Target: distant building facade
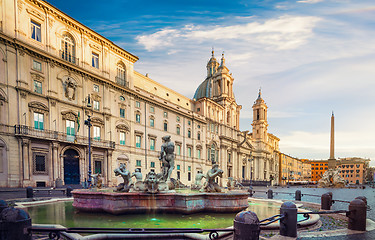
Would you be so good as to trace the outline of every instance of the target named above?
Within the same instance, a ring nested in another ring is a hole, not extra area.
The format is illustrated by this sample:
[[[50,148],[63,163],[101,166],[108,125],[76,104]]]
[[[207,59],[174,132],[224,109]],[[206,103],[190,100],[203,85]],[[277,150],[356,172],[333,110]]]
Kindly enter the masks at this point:
[[[317,183],[321,178],[325,171],[328,170],[328,160],[312,160],[310,161],[311,165],[311,181],[315,182]]]
[[[366,159],[354,157],[350,157],[352,158],[339,158],[337,162],[341,170],[341,176],[350,184],[365,184],[366,182],[366,177],[369,166],[370,159]]]
[[[364,184],[366,181],[367,170],[369,166],[370,159],[366,159],[353,157],[351,158],[340,158],[335,162],[336,168],[340,168],[341,172],[341,177],[345,179],[348,184]],[[328,170],[328,160],[311,160],[311,180],[315,182],[319,181],[324,173],[324,172]]]
[[[260,93],[253,106],[252,132],[238,130],[241,106],[236,103],[233,92],[233,78],[225,64],[224,55],[218,63],[213,54],[207,65],[207,77],[198,88],[193,100],[188,98],[135,71],[134,66],[138,58],[62,12],[45,1],[37,0],[5,0],[0,3],[4,10],[0,12],[0,187],[54,186],[57,179],[66,184],[79,184],[87,180],[89,167],[88,128],[83,122],[90,116],[92,124],[91,131],[92,142],[91,161],[92,172],[102,174],[105,185],[112,186],[119,183],[112,171],[121,163],[126,163],[128,169],[132,172],[138,169],[144,174],[150,171],[160,172],[159,152],[162,142],[161,137],[168,134],[175,143],[175,169],[171,176],[190,186],[198,170],[206,172],[216,161],[225,172],[220,182],[223,186],[229,176],[239,181],[248,180],[270,181],[274,184],[279,184],[280,174],[280,161],[279,138],[268,132],[267,107]]]

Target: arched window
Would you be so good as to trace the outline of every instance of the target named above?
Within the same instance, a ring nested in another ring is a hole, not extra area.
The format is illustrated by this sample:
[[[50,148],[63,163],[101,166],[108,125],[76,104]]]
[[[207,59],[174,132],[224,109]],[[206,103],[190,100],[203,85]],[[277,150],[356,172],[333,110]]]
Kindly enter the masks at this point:
[[[124,64],[120,63],[118,63],[117,66],[117,71],[116,80],[117,84],[124,86],[128,86],[126,84],[126,73]]]
[[[209,153],[208,155],[209,159],[213,164],[218,162],[218,151],[216,147],[215,143],[212,143],[211,148],[208,149],[208,153]]]
[[[64,34],[62,38],[61,45],[61,57],[65,60],[72,63],[76,64],[77,63],[75,55],[75,42],[73,38],[68,34]]]

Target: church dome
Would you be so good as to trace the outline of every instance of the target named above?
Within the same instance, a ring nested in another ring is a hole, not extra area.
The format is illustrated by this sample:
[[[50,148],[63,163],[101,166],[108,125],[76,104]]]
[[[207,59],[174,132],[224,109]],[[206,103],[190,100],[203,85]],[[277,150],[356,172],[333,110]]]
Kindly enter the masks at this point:
[[[201,83],[197,89],[195,93],[193,98],[196,100],[200,99],[205,97],[210,98],[212,93],[211,89],[212,87],[211,82],[211,78],[206,78],[206,80]]]

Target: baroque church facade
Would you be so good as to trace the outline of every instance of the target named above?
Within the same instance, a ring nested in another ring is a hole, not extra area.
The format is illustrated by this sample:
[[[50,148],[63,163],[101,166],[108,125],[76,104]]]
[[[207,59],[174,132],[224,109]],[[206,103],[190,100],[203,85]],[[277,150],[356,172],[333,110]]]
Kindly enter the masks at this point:
[[[39,0],[2,0],[1,4],[0,23],[0,187],[55,186],[56,180],[66,184],[80,184],[87,180],[90,164],[93,173],[101,173],[105,185],[112,186],[117,185],[119,180],[112,171],[123,162],[131,172],[138,168],[144,175],[150,171],[160,172],[159,154],[163,136],[170,135],[175,144],[175,169],[171,176],[190,186],[199,170],[205,172],[211,168],[213,162],[218,163],[224,174],[219,184],[226,187],[226,181],[230,177],[240,182],[254,180],[279,182],[279,139],[268,132],[267,107],[260,93],[253,105],[252,131],[241,131],[239,124],[241,106],[236,103],[233,92],[234,79],[226,65],[224,55],[218,63],[213,53],[207,65],[207,77],[197,89],[192,100],[133,70],[138,57],[121,48],[114,43],[62,12],[47,2]],[[91,162],[89,156],[88,127],[84,121],[91,118]]]

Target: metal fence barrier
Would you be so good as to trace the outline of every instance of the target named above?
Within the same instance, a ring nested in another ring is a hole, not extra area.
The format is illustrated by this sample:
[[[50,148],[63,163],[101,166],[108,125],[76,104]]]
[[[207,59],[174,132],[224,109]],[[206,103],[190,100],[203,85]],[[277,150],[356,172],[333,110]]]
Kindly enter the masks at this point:
[[[294,202],[289,201],[283,203],[280,208],[280,214],[275,215],[259,221],[256,213],[249,211],[243,211],[237,214],[234,220],[234,229],[211,229],[189,228],[58,228],[36,227],[31,227],[31,220],[27,212],[21,209],[16,209],[11,207],[7,207],[7,203],[0,201],[0,239],[19,239],[32,240],[32,233],[44,233],[48,234],[50,239],[56,240],[61,238],[62,233],[104,234],[127,234],[133,238],[142,235],[149,235],[150,237],[170,235],[183,237],[183,234],[190,233],[208,233],[210,239],[218,239],[221,233],[234,234],[234,239],[259,239],[260,230],[260,226],[265,226],[278,221],[280,222],[279,232],[281,236],[296,237],[298,228],[301,222],[308,220],[311,214],[332,214],[345,213],[348,218],[348,229],[360,231],[366,231],[367,201],[366,197],[360,196],[350,202],[348,210],[331,210],[319,211],[299,212]],[[332,193],[326,193],[321,196],[324,201],[328,201],[327,205],[332,204],[334,201],[347,202],[349,201],[332,200]],[[302,214],[305,219],[297,220],[297,214]],[[270,197],[273,193],[272,190],[266,192]],[[27,193],[33,193],[32,188],[28,188]],[[295,196],[301,195],[300,192],[296,192]]]

